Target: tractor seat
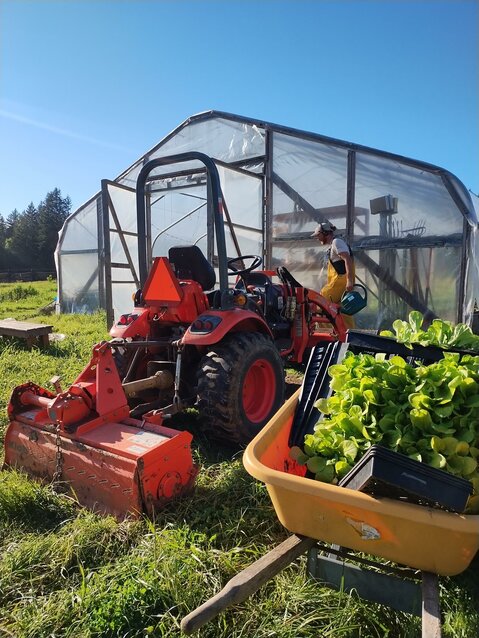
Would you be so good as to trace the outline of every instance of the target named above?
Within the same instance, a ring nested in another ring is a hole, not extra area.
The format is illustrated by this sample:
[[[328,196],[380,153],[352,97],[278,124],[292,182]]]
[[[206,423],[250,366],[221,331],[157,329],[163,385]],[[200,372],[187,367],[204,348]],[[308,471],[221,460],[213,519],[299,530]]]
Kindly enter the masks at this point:
[[[212,266],[205,257],[200,248],[196,245],[190,245],[186,246],[177,246],[169,248],[168,257],[178,279],[186,279],[193,280],[199,283],[204,291],[210,290],[215,286],[216,280],[215,272]]]

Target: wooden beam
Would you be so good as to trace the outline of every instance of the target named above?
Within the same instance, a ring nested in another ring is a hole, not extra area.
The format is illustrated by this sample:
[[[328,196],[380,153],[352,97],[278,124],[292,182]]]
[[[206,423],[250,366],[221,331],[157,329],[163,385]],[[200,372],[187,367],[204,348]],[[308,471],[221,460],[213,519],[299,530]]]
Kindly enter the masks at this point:
[[[241,603],[254,593],[264,584],[292,562],[299,556],[309,550],[317,542],[310,538],[304,538],[293,535],[231,579],[221,591],[182,619],[181,624],[181,629],[184,633],[189,634],[197,630],[231,605]]]
[[[429,572],[422,572],[422,638],[441,638],[442,634],[441,627],[439,588],[438,579],[437,575]]]

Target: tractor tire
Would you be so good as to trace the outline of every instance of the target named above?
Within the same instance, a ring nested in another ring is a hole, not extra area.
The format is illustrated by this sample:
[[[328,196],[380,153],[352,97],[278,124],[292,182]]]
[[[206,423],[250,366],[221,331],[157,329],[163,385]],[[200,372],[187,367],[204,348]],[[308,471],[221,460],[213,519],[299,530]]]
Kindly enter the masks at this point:
[[[259,333],[238,332],[230,334],[220,342],[211,346],[211,350],[205,355],[200,363],[198,375],[198,407],[204,431],[216,438],[234,444],[243,444],[249,442],[263,427],[284,402],[285,383],[283,362],[272,340],[266,335]]]

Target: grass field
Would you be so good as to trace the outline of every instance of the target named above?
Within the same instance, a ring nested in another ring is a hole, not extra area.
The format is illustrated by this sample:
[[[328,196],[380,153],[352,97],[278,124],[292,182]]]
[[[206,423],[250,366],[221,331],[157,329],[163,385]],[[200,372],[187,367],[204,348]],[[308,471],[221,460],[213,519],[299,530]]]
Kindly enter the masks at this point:
[[[84,511],[70,499],[56,493],[51,486],[40,486],[16,472],[0,471],[0,638],[171,637],[180,636],[180,619],[217,592],[233,576],[287,537],[275,514],[264,486],[244,472],[240,450],[224,449],[205,439],[199,430],[194,413],[190,414],[195,460],[202,465],[194,494],[171,504],[153,520],[119,522]],[[420,620],[318,585],[309,579],[303,556],[243,603],[226,611],[199,631],[198,638],[384,638],[401,638],[421,636]],[[22,342],[0,338],[0,437],[2,442],[7,423],[6,407],[13,386],[30,380],[46,387],[52,375],[61,374],[63,387],[69,385],[88,361],[93,344],[108,337],[103,314],[46,316],[40,310],[55,298],[55,282],[27,284],[0,284],[0,318],[30,319],[54,324],[54,332],[66,338],[54,341],[46,351],[27,350]],[[479,582],[478,561],[459,577],[440,579],[444,637],[471,638],[479,635]]]

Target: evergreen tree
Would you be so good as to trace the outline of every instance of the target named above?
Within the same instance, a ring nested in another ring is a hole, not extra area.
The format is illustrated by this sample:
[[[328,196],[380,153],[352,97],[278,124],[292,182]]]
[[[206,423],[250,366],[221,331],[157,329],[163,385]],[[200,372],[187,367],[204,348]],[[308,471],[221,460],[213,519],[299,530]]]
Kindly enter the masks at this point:
[[[26,210],[18,216],[15,222],[11,227],[11,235],[7,244],[12,260],[12,267],[17,267],[38,269],[39,251],[38,228],[38,212],[33,203],[30,203]]]
[[[56,188],[45,195],[45,199],[38,205],[38,238],[39,260],[39,267],[44,270],[55,270],[54,254],[58,240],[58,234],[70,212],[71,208],[71,201],[69,197],[62,198],[60,189]]]
[[[13,228],[14,228],[20,216],[20,215],[17,209],[15,208],[10,214],[7,218],[6,223],[6,237],[7,239],[11,237],[13,232]]]
[[[12,255],[10,248],[12,234],[20,216],[19,211],[15,208],[6,219],[5,226],[4,256],[6,270],[12,269],[16,267],[15,259]]]
[[[0,214],[0,270],[6,270],[8,266],[7,265],[6,241],[6,237],[7,227],[6,222]]]
[[[0,269],[8,269],[13,270],[23,268],[38,270],[55,271],[54,254],[58,239],[58,234],[71,210],[71,201],[69,197],[62,197],[60,189],[56,188],[47,194],[44,200],[36,208],[31,202],[26,210],[20,213],[15,208],[6,219],[0,215]]]

